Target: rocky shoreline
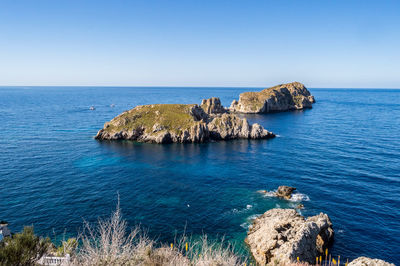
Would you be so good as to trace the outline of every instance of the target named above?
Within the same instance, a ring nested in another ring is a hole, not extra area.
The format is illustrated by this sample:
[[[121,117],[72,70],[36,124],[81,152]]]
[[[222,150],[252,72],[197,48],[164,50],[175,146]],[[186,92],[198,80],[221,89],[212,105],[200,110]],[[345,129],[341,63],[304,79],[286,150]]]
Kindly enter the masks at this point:
[[[278,208],[269,210],[255,219],[249,229],[245,240],[257,265],[293,265],[297,262],[310,265],[323,265],[324,261],[328,266],[328,247],[332,244],[334,236],[333,225],[328,215],[323,213],[310,217],[306,218],[301,215],[294,209],[281,209]],[[395,266],[395,265],[379,259],[374,259],[366,257],[359,257],[347,264],[350,266]],[[329,265],[336,265],[337,260],[335,263],[329,262]]]
[[[294,209],[287,209],[275,208],[267,211],[263,214],[255,218],[249,227],[245,241],[257,265],[294,265],[297,263],[308,265],[329,265],[336,265],[337,260],[333,263],[328,255],[328,247],[333,243],[334,237],[334,231],[332,222],[328,215],[324,213],[309,217],[304,217]],[[393,266],[395,265],[379,259],[375,259],[364,257],[359,257],[347,264],[351,266]],[[258,192],[275,196],[285,200],[290,200],[293,192],[296,188],[288,186],[279,186],[276,191],[270,192],[263,190],[259,190]]]

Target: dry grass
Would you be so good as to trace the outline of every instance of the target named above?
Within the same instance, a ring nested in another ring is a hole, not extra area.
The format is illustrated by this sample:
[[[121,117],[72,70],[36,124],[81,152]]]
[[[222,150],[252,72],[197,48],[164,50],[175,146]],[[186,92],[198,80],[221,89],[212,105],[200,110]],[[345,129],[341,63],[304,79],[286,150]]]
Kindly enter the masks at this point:
[[[130,130],[143,127],[145,128],[147,133],[151,133],[154,124],[158,124],[166,130],[170,130],[179,129],[180,131],[189,130],[195,123],[195,119],[190,115],[190,111],[194,104],[154,104],[152,105],[148,105],[138,106],[130,110],[119,115],[106,124],[105,131],[110,132],[118,132],[122,130]]]
[[[212,265],[225,266],[246,265],[246,262],[240,259],[233,251],[233,247],[222,242],[218,243],[209,241],[205,235],[199,241],[191,241],[186,237],[182,237],[173,244],[157,246],[155,242],[151,240],[136,227],[128,233],[127,222],[122,219],[121,211],[118,204],[116,210],[112,213],[111,218],[103,220],[99,220],[97,226],[93,227],[86,223],[83,231],[79,238],[81,245],[72,260],[70,265],[143,265],[148,266],[175,265],[182,266],[191,265],[195,266]]]

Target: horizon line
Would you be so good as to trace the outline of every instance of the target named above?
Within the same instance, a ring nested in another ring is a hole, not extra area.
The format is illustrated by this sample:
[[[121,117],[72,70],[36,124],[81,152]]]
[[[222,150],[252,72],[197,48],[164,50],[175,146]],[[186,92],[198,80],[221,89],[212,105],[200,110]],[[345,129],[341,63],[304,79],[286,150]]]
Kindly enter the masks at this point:
[[[93,88],[97,87],[106,88],[164,88],[253,88],[257,89],[264,88],[269,88],[274,86],[215,86],[177,86],[169,85],[165,86],[161,85],[0,85],[0,88],[9,87],[21,88],[22,87],[71,87],[69,88],[78,87],[82,87]],[[373,89],[390,90],[394,89],[399,91],[400,87],[326,87],[306,86],[307,88],[316,89]],[[281,84],[276,84],[278,85],[287,84],[283,83]]]

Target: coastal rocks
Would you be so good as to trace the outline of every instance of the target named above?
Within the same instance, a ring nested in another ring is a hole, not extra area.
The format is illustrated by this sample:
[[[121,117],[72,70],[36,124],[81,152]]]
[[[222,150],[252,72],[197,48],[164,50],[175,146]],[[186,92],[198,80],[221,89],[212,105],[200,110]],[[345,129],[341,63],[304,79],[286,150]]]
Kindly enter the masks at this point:
[[[183,143],[205,142],[213,140],[248,139],[265,139],[274,137],[274,134],[266,130],[258,124],[254,124],[250,125],[246,119],[243,119],[234,114],[229,114],[221,104],[219,98],[213,98],[202,101],[202,106],[194,104],[159,104],[138,106],[121,114],[105,124],[103,129],[99,130],[95,138],[99,140],[131,140],[141,142],[168,143],[176,142]]]
[[[292,110],[297,110],[307,108],[312,108],[312,103],[316,102],[314,98],[303,84],[298,82],[289,83],[280,85],[265,89],[259,92],[247,92],[240,94],[239,101],[235,100],[232,103],[229,110],[233,112],[248,113],[264,113],[285,111]]]
[[[287,200],[291,199],[292,195],[292,192],[297,189],[295,187],[285,186],[279,186],[276,193],[275,193],[277,197],[283,198]]]
[[[272,209],[255,219],[250,227],[245,241],[249,246],[254,259],[261,265],[272,265],[276,264],[281,265],[285,265],[294,262],[298,259],[303,262],[314,263],[316,257],[323,253],[326,248],[333,239],[334,232],[332,228],[332,224],[328,215],[321,213],[315,216],[305,218],[292,209]]]
[[[275,197],[282,198],[288,200],[289,200],[292,198],[292,194],[296,189],[295,187],[285,186],[279,186],[277,190],[275,191],[270,191],[270,192],[266,190],[259,190],[258,192],[263,194],[277,196]]]
[[[360,257],[352,261],[347,265],[350,266],[395,266],[395,264],[389,263],[385,261],[378,259],[373,259],[366,257]]]
[[[223,140],[243,138],[248,139],[258,139],[269,138],[272,133],[267,131],[261,126],[257,124],[250,125],[246,118],[242,119],[237,116],[233,114],[229,114],[225,113],[220,116],[214,117],[210,123],[209,122],[207,126],[210,133],[210,137],[215,140]]]

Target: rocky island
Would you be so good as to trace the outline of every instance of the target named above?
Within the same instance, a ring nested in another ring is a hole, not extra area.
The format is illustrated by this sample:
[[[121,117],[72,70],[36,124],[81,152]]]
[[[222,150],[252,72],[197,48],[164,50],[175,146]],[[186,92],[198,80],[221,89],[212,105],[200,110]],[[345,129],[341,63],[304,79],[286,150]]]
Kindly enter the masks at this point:
[[[274,137],[275,135],[256,123],[250,125],[247,120],[229,112],[222,106],[219,98],[212,98],[202,101],[201,105],[193,104],[158,104],[138,106],[128,111],[124,112],[105,124],[103,128],[99,130],[95,138],[99,140],[131,140],[141,142],[166,143],[178,142],[181,143],[188,143],[205,142],[215,140],[248,139],[265,139]]]
[[[277,112],[302,109],[307,108],[312,108],[312,104],[316,101],[314,98],[303,84],[298,82],[290,83],[279,85],[265,89],[259,92],[245,92],[240,94],[239,101],[235,100],[232,103],[229,109],[233,112],[248,113],[262,113]]]

